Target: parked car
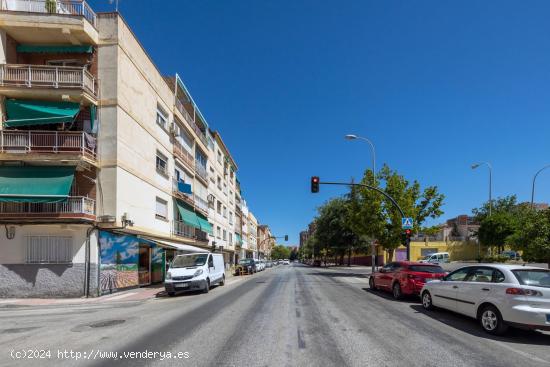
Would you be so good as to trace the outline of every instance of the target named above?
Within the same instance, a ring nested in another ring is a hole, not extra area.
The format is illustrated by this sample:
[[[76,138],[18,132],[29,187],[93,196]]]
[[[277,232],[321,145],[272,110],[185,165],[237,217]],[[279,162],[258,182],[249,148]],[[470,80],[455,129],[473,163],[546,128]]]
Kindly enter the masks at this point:
[[[450,257],[448,252],[441,252],[439,253],[435,253],[427,256],[423,259],[418,262],[423,263],[432,263],[436,264],[443,263],[449,263],[450,261]]]
[[[283,261],[282,259],[282,264],[285,265],[290,265],[290,261],[288,259],[284,259]]]
[[[401,261],[403,262],[392,262],[387,264],[369,278],[369,286],[371,290],[383,290],[392,292],[395,299],[399,299],[406,295],[419,295],[425,283],[434,280],[440,279],[447,274],[439,265],[423,263]]]
[[[235,275],[252,274],[257,272],[257,265],[255,260],[250,258],[240,259],[239,261],[235,268]]]
[[[507,257],[511,260],[521,261],[521,256],[518,252],[509,250],[511,251],[504,251],[499,255]]]
[[[272,268],[273,266],[273,262],[269,260],[267,261],[266,262],[266,268]]]
[[[483,330],[491,334],[503,334],[509,326],[531,329],[550,330],[550,270],[540,268],[514,265],[492,264],[462,267],[449,274],[440,281],[426,283],[421,293],[423,309],[429,310],[438,307],[450,310],[477,319]]]
[[[257,271],[263,271],[265,269],[265,265],[263,260],[254,260],[256,261]]]
[[[210,289],[211,285],[218,284],[222,286],[225,284],[225,272],[223,254],[207,253],[192,253],[194,254],[177,255],[172,262],[170,267],[166,274],[165,289],[169,296],[174,296],[176,292],[181,291],[203,290],[204,293],[208,293]]]

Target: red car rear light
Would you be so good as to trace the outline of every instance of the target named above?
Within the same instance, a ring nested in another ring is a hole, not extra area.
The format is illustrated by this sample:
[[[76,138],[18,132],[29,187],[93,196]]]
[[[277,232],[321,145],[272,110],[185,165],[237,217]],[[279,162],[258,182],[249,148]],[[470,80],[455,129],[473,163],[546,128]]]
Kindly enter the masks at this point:
[[[515,295],[535,296],[542,296],[542,293],[538,291],[529,289],[515,288],[507,288],[506,290],[506,294]]]
[[[407,274],[407,278],[419,282],[425,283],[425,278],[420,276],[411,274]]]

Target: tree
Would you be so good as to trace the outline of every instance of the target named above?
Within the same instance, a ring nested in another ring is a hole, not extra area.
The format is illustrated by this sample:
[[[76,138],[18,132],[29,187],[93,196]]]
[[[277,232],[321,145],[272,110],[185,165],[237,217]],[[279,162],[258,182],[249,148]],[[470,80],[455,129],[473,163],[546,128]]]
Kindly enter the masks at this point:
[[[277,245],[273,247],[271,254],[272,259],[289,259],[290,257],[290,249],[287,247],[283,245]]]
[[[500,197],[492,200],[492,205],[491,214],[502,212],[512,212],[518,207],[516,194],[504,197]],[[480,223],[489,216],[489,209],[490,207],[489,202],[485,202],[480,208],[476,208],[472,210],[475,220]]]
[[[546,262],[550,269],[550,209],[542,211],[528,210],[521,211],[522,215],[518,217],[518,224],[514,233],[506,239],[516,250],[523,250],[523,259],[529,261]]]
[[[385,182],[385,192],[394,198],[406,215],[412,217],[414,221],[415,230],[416,234],[428,217],[434,219],[444,214],[441,208],[443,204],[444,195],[438,192],[437,186],[429,186],[422,190],[418,181],[414,181],[411,183],[395,171],[384,165],[379,174],[380,179]],[[392,202],[385,197],[382,200],[382,212],[385,219],[385,224],[381,233],[378,238],[378,242],[388,251],[389,258],[392,258],[394,250],[401,244],[403,230],[401,222],[402,215]]]

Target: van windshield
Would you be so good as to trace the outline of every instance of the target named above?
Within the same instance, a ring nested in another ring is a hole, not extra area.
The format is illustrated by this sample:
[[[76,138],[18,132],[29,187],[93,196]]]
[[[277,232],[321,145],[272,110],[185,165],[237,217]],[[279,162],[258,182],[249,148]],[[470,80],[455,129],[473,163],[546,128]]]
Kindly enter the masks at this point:
[[[203,266],[207,260],[208,254],[195,254],[191,255],[179,255],[173,260],[171,268],[181,268],[190,267]]]

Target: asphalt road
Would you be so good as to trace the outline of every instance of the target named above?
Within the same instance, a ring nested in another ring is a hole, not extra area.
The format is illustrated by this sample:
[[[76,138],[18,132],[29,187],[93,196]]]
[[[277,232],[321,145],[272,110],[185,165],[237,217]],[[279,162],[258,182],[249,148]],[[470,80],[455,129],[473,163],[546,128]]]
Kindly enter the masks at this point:
[[[389,295],[367,291],[367,275],[352,269],[324,269],[292,265],[278,267],[211,290],[210,294],[193,294],[170,298],[161,298],[145,302],[121,302],[117,304],[20,308],[5,308],[0,310],[0,366],[65,366],[158,365],[177,366],[359,366],[550,366],[550,333],[514,331],[505,337],[492,337],[482,332],[474,321],[446,311],[425,313],[417,300],[394,301]],[[27,349],[49,350],[52,357],[43,359],[14,359],[10,356]],[[140,352],[139,359],[122,358],[122,352]],[[118,352],[119,360],[103,358],[107,352]],[[170,352],[174,358],[164,359],[160,352]],[[73,351],[73,359],[62,353]]]

